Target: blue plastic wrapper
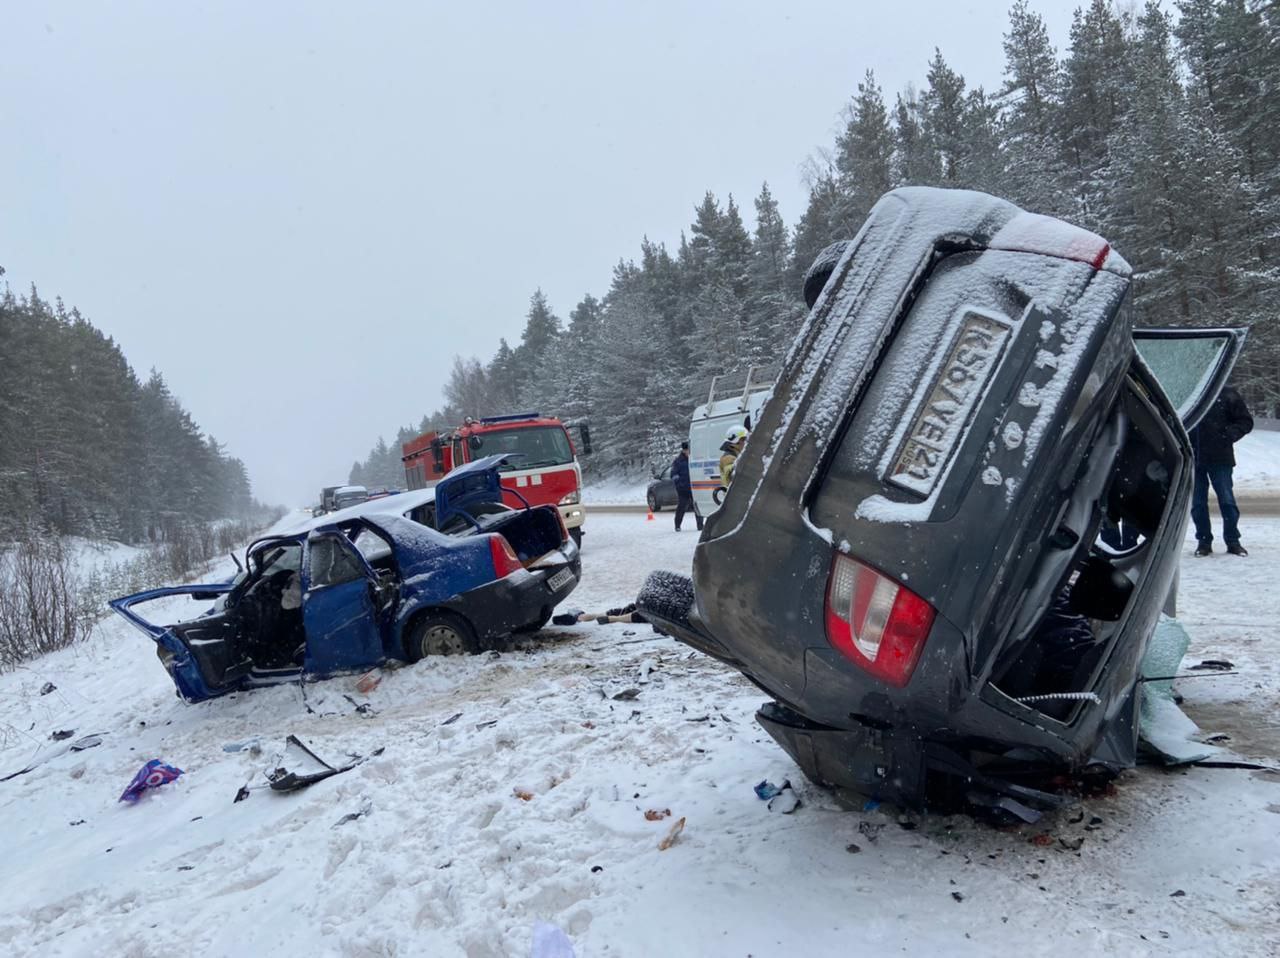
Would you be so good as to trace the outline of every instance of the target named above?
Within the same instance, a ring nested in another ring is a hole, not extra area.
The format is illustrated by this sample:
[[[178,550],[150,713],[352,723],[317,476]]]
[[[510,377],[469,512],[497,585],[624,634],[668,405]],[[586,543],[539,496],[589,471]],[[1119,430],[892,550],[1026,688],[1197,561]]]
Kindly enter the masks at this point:
[[[146,789],[154,788],[173,781],[183,774],[182,770],[164,763],[157,759],[153,759],[146,763],[139,771],[121,795],[118,801],[136,802]]]
[[[789,782],[784,782],[783,786],[778,786],[766,780],[763,780],[754,787],[755,793],[760,800],[767,800],[771,799],[777,795],[785,788],[789,786]]]

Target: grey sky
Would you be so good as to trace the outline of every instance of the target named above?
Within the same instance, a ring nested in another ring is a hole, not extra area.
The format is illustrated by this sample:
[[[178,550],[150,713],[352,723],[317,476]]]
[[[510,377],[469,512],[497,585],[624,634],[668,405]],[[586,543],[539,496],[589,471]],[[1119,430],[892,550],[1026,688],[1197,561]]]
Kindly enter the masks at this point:
[[[502,336],[518,340],[530,294],[540,285],[563,318],[584,293],[604,294],[615,261],[636,255],[642,235],[674,245],[705,190],[734,195],[749,219],[761,181],[768,180],[790,226],[804,209],[803,160],[834,137],[841,108],[870,67],[890,99],[910,81],[920,87],[935,44],[971,85],[999,86],[1009,1],[844,3],[521,3],[453,4],[188,3],[6,4],[0,41],[0,263],[19,292],[34,281],[47,298],[58,294],[118,341],[140,377],[155,365],[197,421],[246,461],[258,497],[293,504],[311,500],[320,484],[341,481],[376,438],[440,405],[440,382],[455,353],[488,359]],[[1068,42],[1069,4],[1035,2],[1060,50]]]

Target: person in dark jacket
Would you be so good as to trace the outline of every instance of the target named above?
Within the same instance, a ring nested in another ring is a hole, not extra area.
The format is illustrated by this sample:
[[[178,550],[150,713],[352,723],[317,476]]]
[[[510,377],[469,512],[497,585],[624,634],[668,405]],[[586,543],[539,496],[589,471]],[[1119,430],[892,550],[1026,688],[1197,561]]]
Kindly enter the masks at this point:
[[[1212,485],[1222,517],[1223,535],[1227,553],[1246,557],[1247,551],[1240,542],[1238,523],[1240,512],[1234,495],[1232,474],[1235,464],[1233,445],[1253,429],[1253,420],[1240,394],[1232,386],[1225,386],[1209,410],[1190,435],[1195,461],[1191,513],[1197,540],[1196,556],[1211,555],[1213,538],[1208,505],[1208,488]]]
[[[694,516],[698,530],[703,529],[703,518],[698,514],[692,495],[689,467],[689,442],[683,441],[679,453],[673,462],[670,471],[670,477],[674,482],[678,500],[674,516],[674,526],[676,531],[680,531],[685,513],[691,511]]]

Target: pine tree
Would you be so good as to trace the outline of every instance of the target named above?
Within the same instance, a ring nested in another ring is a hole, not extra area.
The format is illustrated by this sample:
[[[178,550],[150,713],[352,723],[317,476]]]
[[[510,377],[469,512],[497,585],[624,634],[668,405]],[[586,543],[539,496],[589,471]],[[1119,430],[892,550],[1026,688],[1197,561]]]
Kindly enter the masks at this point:
[[[893,187],[893,166],[894,136],[881,90],[872,71],[868,70],[863,81],[858,84],[845,129],[836,141],[835,163],[841,200],[837,218],[846,236],[854,235],[879,197]]]
[[[945,63],[940,50],[935,48],[935,54],[929,65],[926,88],[920,98],[922,148],[930,158],[929,164],[937,168],[937,184],[950,187],[963,185],[966,155],[965,144],[965,80]]]
[[[1005,57],[1005,79],[996,101],[1001,108],[1002,150],[1006,159],[1001,194],[1028,208],[1053,215],[1068,215],[1072,208],[1066,172],[1056,131],[1060,128],[1062,79],[1056,53],[1042,18],[1028,8],[1026,0],[1017,0],[1010,12],[1010,26],[1003,38]]]
[[[776,202],[765,182],[755,202],[756,224],[751,253],[750,286],[747,307],[747,361],[752,365],[769,365],[775,363],[788,345],[804,314],[803,302],[790,285],[791,271],[791,239]]]
[[[936,185],[942,180],[938,156],[927,141],[924,130],[923,107],[913,88],[909,86],[905,92],[898,95],[895,107],[895,181],[900,185]]]
[[[1108,144],[1126,107],[1128,91],[1132,88],[1132,70],[1124,21],[1112,10],[1109,0],[1092,0],[1087,10],[1076,9],[1070,34],[1070,50],[1063,67],[1064,94],[1062,108],[1059,112],[1060,135],[1063,139],[1065,160],[1070,168],[1076,194],[1074,219],[1093,228],[1101,228],[1099,212],[1093,208],[1096,193],[1105,186],[1099,174],[1108,160]]]
[[[485,370],[485,391],[481,406],[477,407],[475,411],[466,414],[475,416],[493,414],[512,411],[518,403],[519,372],[516,354],[507,343],[506,338],[501,338],[498,349]]]
[[[828,170],[815,178],[810,190],[809,200],[805,211],[798,222],[795,232],[791,276],[788,285],[800,300],[803,287],[803,276],[819,253],[836,240],[849,239],[854,235],[841,223],[841,213],[843,198],[833,171]]]

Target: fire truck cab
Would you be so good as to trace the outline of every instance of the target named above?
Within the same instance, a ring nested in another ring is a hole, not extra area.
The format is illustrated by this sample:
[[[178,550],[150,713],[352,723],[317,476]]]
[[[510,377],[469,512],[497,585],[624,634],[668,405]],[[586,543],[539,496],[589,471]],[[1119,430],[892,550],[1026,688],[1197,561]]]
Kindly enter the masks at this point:
[[[500,469],[502,485],[509,504],[519,506],[526,502],[532,506],[547,504],[557,507],[571,536],[580,544],[586,514],[581,499],[581,471],[575,446],[564,423],[555,417],[546,417],[536,411],[477,419],[467,418],[461,426],[449,431],[426,433],[402,445],[402,455],[408,489],[430,487],[459,465],[490,455],[505,454],[514,457]],[[584,454],[589,454],[589,435],[584,424],[578,427]]]

